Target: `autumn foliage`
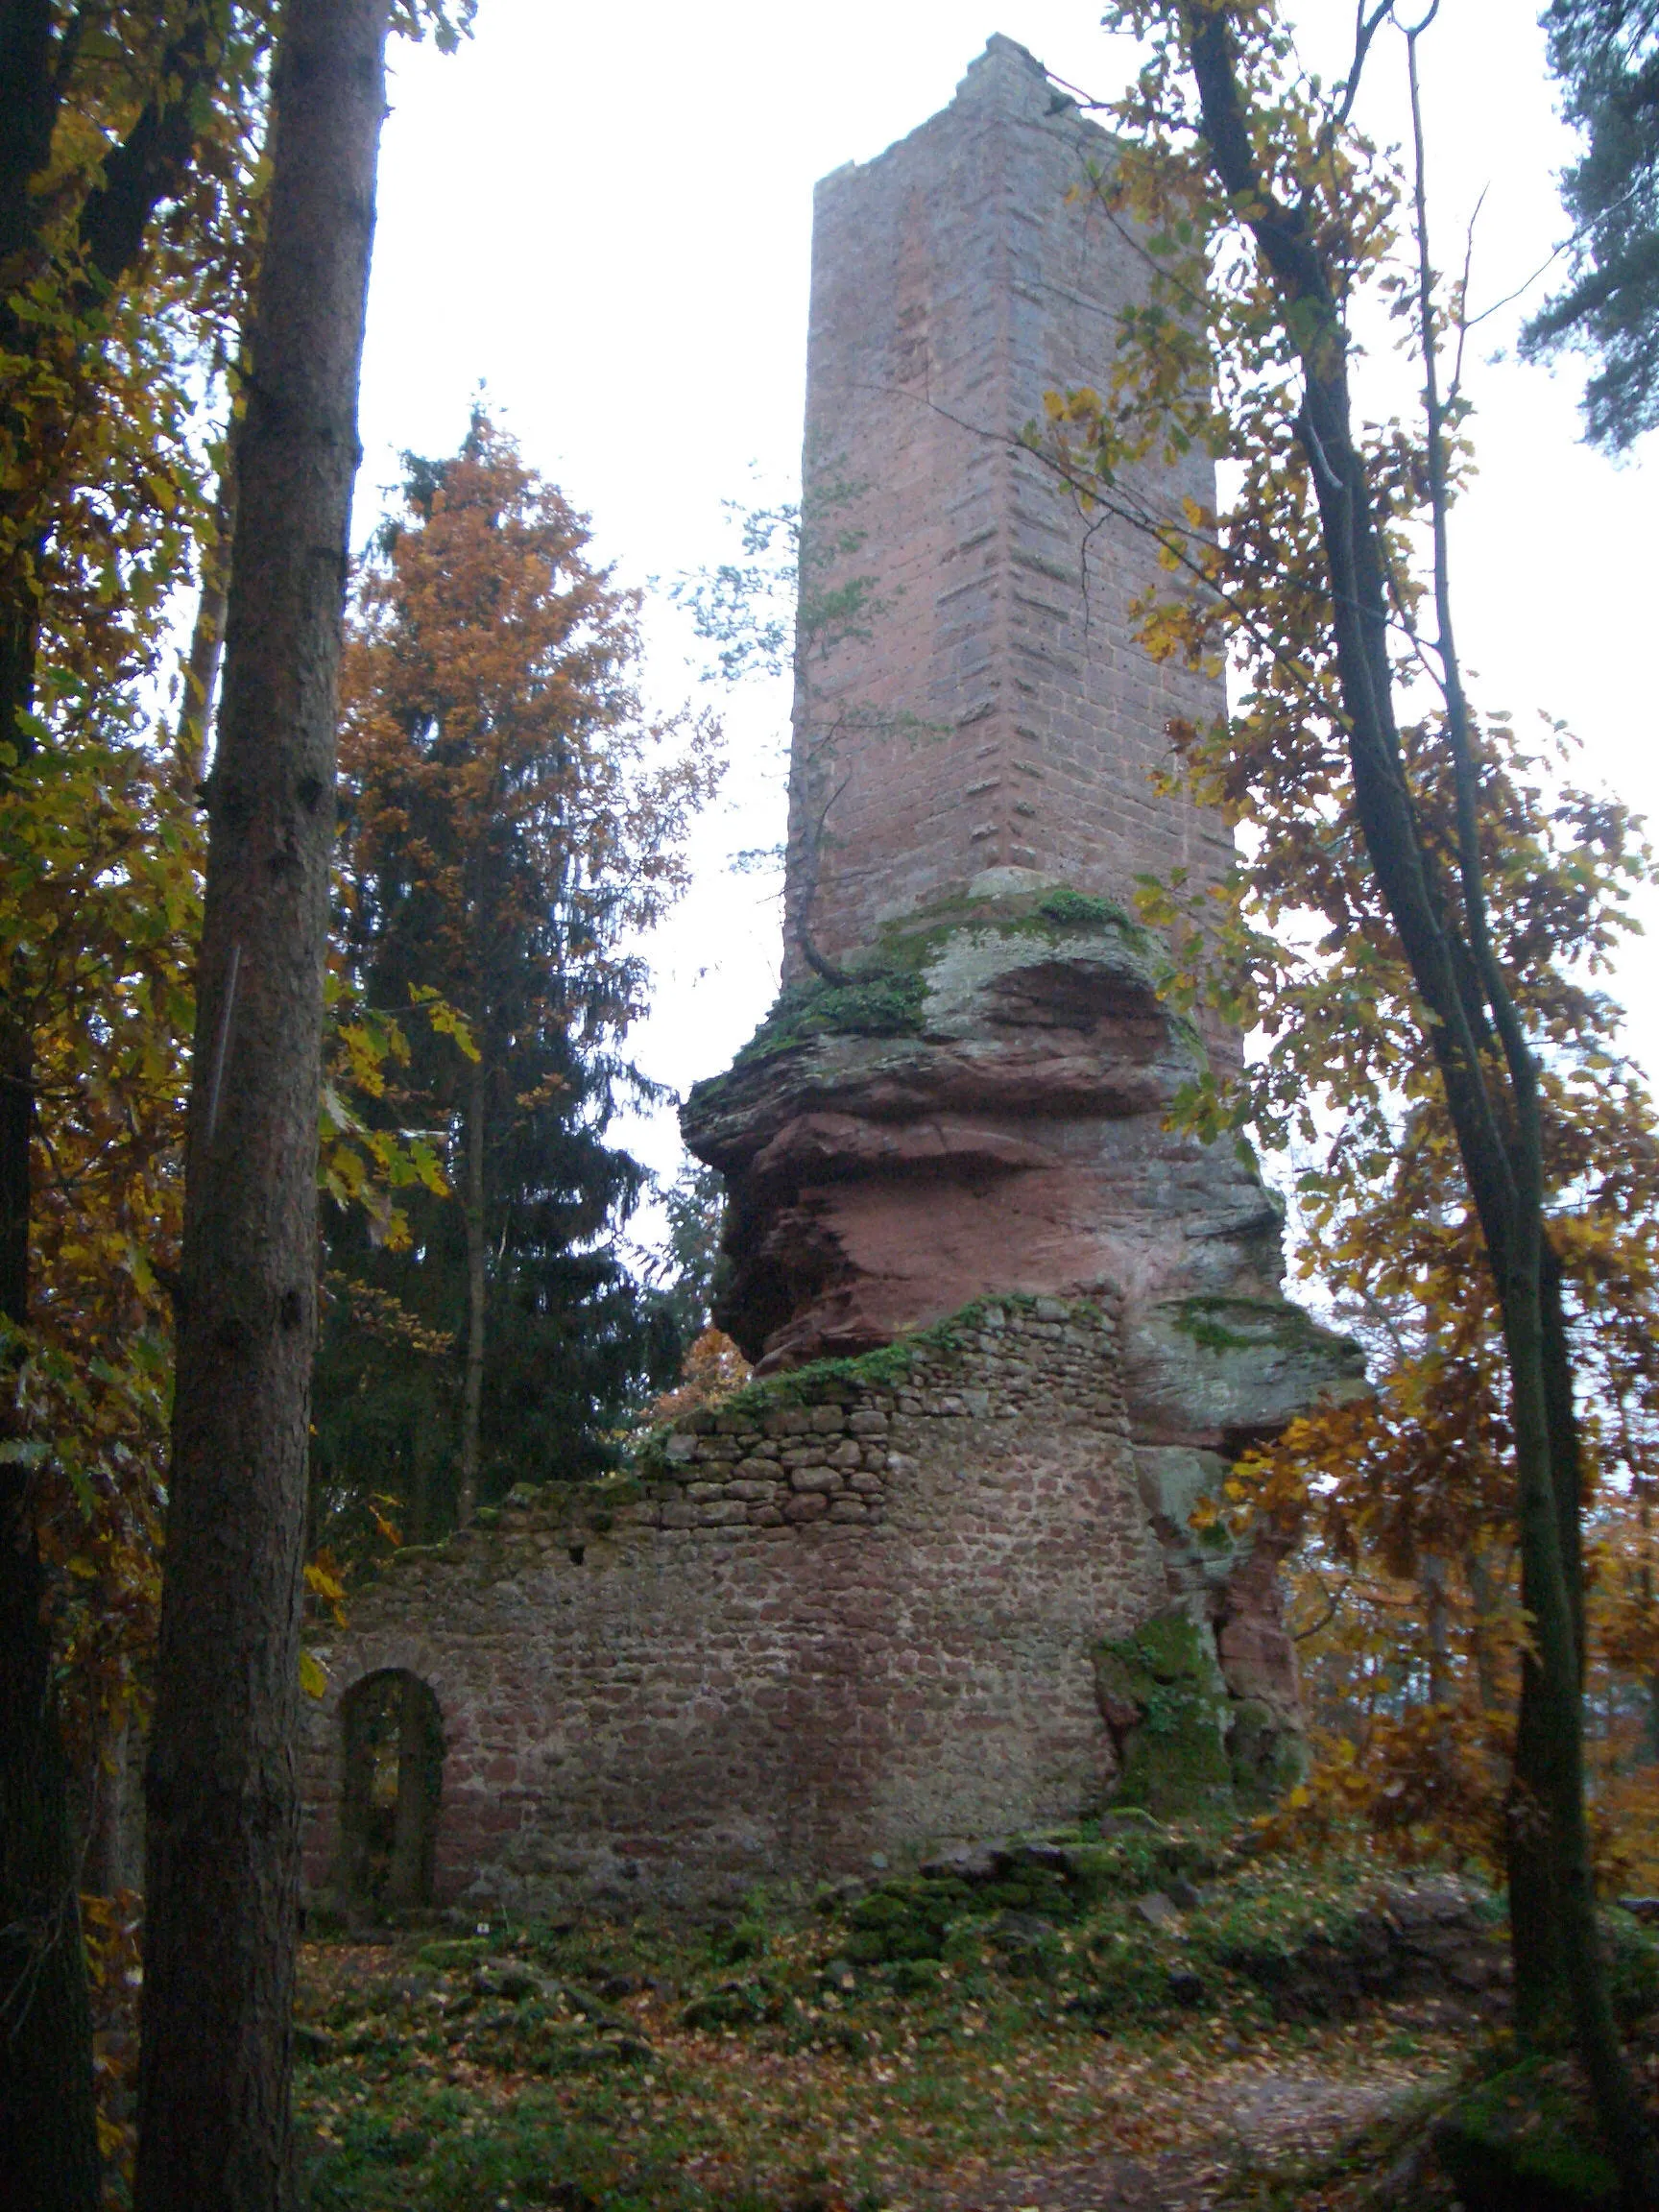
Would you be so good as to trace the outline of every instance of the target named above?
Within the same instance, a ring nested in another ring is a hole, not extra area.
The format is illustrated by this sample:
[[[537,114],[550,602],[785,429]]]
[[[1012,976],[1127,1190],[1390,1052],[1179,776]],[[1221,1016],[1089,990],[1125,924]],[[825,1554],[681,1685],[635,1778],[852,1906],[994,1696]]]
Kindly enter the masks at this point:
[[[1445,281],[1431,258],[1416,69],[1423,22],[1402,41],[1417,130],[1415,169],[1404,173],[1352,126],[1354,92],[1388,9],[1359,12],[1350,78],[1333,89],[1307,76],[1277,9],[1255,0],[1177,0],[1115,9],[1109,20],[1147,41],[1138,84],[1118,106],[1122,159],[1085,187],[1144,253],[1147,291],[1123,311],[1102,385],[1053,393],[1027,439],[1086,509],[1104,505],[1154,538],[1168,582],[1137,609],[1146,649],[1235,677],[1233,710],[1209,729],[1172,728],[1176,776],[1238,829],[1241,857],[1230,882],[1196,897],[1180,878],[1146,886],[1145,912],[1170,933],[1170,995],[1261,1032],[1260,1057],[1193,1083],[1180,1113],[1195,1132],[1300,1142],[1305,1262],[1389,1337],[1369,1412],[1314,1415],[1235,1478],[1237,1499],[1316,1523],[1333,1573],[1320,1632],[1327,1635],[1364,1570],[1374,1617],[1404,1584],[1431,1625],[1397,1656],[1349,1801],[1382,1832],[1490,1851],[1500,1804],[1523,2030],[1569,2003],[1609,2145],[1638,2194],[1652,2152],[1618,2046],[1596,1934],[1583,1755],[1586,1515],[1644,1496],[1651,1377],[1655,1118],[1602,980],[1648,859],[1623,806],[1575,787],[1558,732],[1530,746],[1469,701],[1455,636],[1447,514],[1467,467],[1463,280]],[[1149,494],[1141,466],[1198,445],[1228,465],[1222,511]],[[1418,419],[1366,403],[1360,329],[1409,353],[1424,399]]]
[[[347,1530],[367,1489],[398,1495],[409,1526],[424,1532],[520,1479],[578,1472],[615,1448],[605,1440],[632,1400],[679,1357],[613,1247],[646,1181],[642,1169],[605,1135],[618,1105],[649,1092],[626,1057],[626,1037],[646,1004],[643,936],[685,883],[685,830],[718,775],[717,727],[702,719],[650,715],[637,692],[638,602],[590,560],[587,520],[526,466],[512,440],[479,414],[458,453],[440,464],[410,462],[404,505],[384,529],[357,590],[344,677],[341,757],[346,795],[338,931],[340,986],[353,1035],[376,1025],[392,1045],[377,1107],[359,1116],[370,1147],[400,1125],[417,1176],[383,1223],[334,1214],[329,1230],[333,1310],[320,1376],[318,1469],[325,1511]],[[454,1196],[439,1203],[425,1169],[435,1165]]]

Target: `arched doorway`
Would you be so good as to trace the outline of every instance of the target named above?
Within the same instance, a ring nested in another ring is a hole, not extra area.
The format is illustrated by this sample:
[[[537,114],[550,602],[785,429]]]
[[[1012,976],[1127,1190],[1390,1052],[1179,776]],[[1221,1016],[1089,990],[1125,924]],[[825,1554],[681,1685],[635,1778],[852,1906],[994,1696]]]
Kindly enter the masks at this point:
[[[440,1708],[431,1688],[406,1670],[385,1670],[363,1678],[342,1699],[343,1772],[340,1833],[340,1885],[348,1899],[393,1911],[430,1904],[444,1750]]]

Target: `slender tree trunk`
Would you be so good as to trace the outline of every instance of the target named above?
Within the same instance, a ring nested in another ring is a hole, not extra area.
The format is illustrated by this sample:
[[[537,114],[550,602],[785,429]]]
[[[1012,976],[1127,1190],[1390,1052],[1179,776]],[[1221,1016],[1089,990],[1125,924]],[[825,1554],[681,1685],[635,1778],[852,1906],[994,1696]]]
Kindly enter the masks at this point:
[[[85,1887],[92,1894],[109,1896],[131,1886],[128,1824],[129,1767],[132,1730],[130,1717],[124,1712],[94,1757],[92,1779],[92,1809],[85,1856]]]
[[[1442,1557],[1430,1554],[1421,1558],[1419,1577],[1426,1600],[1430,1671],[1430,1703],[1438,1706],[1450,1703],[1455,1681],[1451,1665],[1450,1612],[1448,1590],[1448,1562]]]
[[[465,1372],[458,1522],[466,1527],[475,1513],[480,1458],[481,1416],[486,1343],[487,1230],[485,1160],[488,1087],[483,1058],[470,1063],[467,1118],[467,1173],[466,1216],[468,1311],[467,1363]]]
[[[1481,1711],[1490,1717],[1503,1711],[1506,1703],[1492,1633],[1502,1603],[1502,1583],[1485,1551],[1476,1548],[1465,1556],[1464,1570],[1474,1607],[1475,1617],[1472,1631],[1473,1654]]]
[[[95,2212],[100,2195],[91,2064],[91,2032],[79,1912],[79,1869],[68,1812],[68,1775],[58,1722],[46,1617],[46,1593],[36,1533],[32,1487],[21,1466],[0,1465],[0,2195],[32,2212]]]
[[[415,1676],[404,1674],[399,1683],[398,1726],[398,1778],[394,1818],[394,1840],[387,1888],[387,1904],[394,1909],[406,1910],[423,1903],[425,1844],[428,1822],[427,1793],[428,1765],[425,1692]]]
[[[175,742],[180,774],[194,784],[205,778],[214,696],[220,670],[228,612],[230,564],[237,507],[236,450],[238,425],[234,417],[228,430],[214,505],[215,543],[204,553],[198,607],[189,650],[182,670],[183,692]]]
[[[54,1689],[46,1590],[34,1526],[34,1490],[20,1462],[0,1462],[0,2188],[33,2212],[91,2212],[99,2193],[88,2009],[67,1784]],[[65,12],[39,0],[0,7],[0,348],[27,389],[31,364],[50,363],[67,413],[58,417],[0,397],[5,443],[36,461],[69,448],[68,421],[101,404],[94,387],[80,380],[89,355],[85,325],[18,316],[9,304],[53,266],[49,230],[72,219],[86,258],[63,303],[95,321],[100,293],[118,293],[139,261],[156,206],[178,192],[194,155],[202,94],[211,85],[219,56],[220,8],[204,2],[186,11],[127,138],[108,149],[101,180],[77,211],[36,189],[49,165],[65,87]],[[0,470],[0,741],[16,751],[9,776],[28,777],[41,626],[40,580],[54,518],[73,485],[27,470]],[[9,974],[0,990],[0,1316],[21,1329],[29,1317],[28,1244],[35,1109],[34,1009],[26,978]],[[10,1400],[11,1360],[0,1353],[0,1408]],[[23,1442],[0,1409],[0,1442]]]
[[[1602,2131],[1631,2212],[1659,2196],[1652,2146],[1616,2031],[1597,1919],[1584,1801],[1578,1595],[1568,1587],[1575,1569],[1577,1454],[1562,1431],[1572,1394],[1564,1334],[1556,1337],[1543,1204],[1535,1063],[1487,935],[1475,802],[1475,769],[1450,623],[1444,552],[1444,459],[1429,306],[1424,308],[1438,620],[1458,796],[1458,893],[1438,879],[1420,834],[1407,780],[1393,706],[1387,573],[1364,463],[1354,441],[1345,335],[1324,259],[1302,208],[1284,205],[1263,185],[1224,0],[1181,0],[1208,146],[1217,178],[1250,228],[1300,356],[1305,379],[1298,433],[1315,493],[1331,585],[1333,628],[1357,809],[1366,852],[1426,1010],[1466,1180],[1480,1221],[1502,1320],[1508,1376],[1525,1601],[1530,1614],[1537,1686],[1529,1774],[1547,1839],[1556,1935],[1577,2041]],[[1418,231],[1423,284],[1429,281],[1419,144]],[[1518,1947],[1533,1931],[1511,1921]]]
[[[187,1150],[187,1187],[166,1568],[147,1794],[147,1915],[136,2189],[138,2212],[276,2212],[288,2188],[292,1996],[299,1879],[295,1767],[307,1425],[316,1315],[317,1166],[324,966],[334,817],[336,697],[351,491],[359,456],[356,408],[384,82],[388,0],[291,0],[275,78],[270,228],[256,292],[215,768]]]

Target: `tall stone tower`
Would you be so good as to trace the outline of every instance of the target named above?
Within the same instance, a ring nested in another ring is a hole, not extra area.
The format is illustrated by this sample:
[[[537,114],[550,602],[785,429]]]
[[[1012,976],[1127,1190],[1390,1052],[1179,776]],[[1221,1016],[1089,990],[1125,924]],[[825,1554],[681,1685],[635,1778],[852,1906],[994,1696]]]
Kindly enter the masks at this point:
[[[832,959],[873,945],[878,926],[1001,865],[1037,870],[1127,904],[1138,875],[1182,867],[1201,882],[1231,857],[1225,826],[1184,801],[1155,797],[1148,773],[1168,760],[1167,720],[1213,717],[1222,705],[1217,684],[1149,661],[1131,637],[1130,603],[1158,575],[1147,535],[1101,509],[1083,517],[1038,459],[1013,443],[1051,392],[1101,381],[1120,312],[1143,288],[1144,264],[1090,185],[1112,161],[1112,141],[1053,86],[1026,50],[998,36],[970,68],[951,105],[875,160],[838,169],[817,187],[805,449],[803,636],[794,738],[785,981],[807,974],[802,933]],[[1213,468],[1198,454],[1119,488],[1123,501],[1151,519],[1185,496],[1213,501]]]
[[[1216,879],[1232,856],[1223,822],[1153,781],[1171,757],[1167,723],[1221,710],[1216,683],[1150,660],[1133,638],[1132,602],[1160,576],[1143,520],[1214,493],[1209,461],[1196,455],[1118,485],[1113,514],[1081,512],[1019,435],[1053,390],[1106,381],[1120,315],[1145,282],[1135,237],[1090,187],[1113,161],[1113,144],[1012,40],[994,36],[946,108],[878,157],[824,179],[816,202],[783,995],[730,1072],[694,1090],[683,1121],[691,1149],[727,1176],[726,1277],[716,1314],[765,1374],[891,1344],[990,1297],[1102,1301],[1122,1317],[1114,1358],[1146,1510],[1166,1543],[1174,1583],[1233,1623],[1232,1651],[1261,1641],[1281,1717],[1294,1709],[1293,1678],[1261,1555],[1229,1599],[1192,1564],[1187,1527],[1191,1503],[1242,1444],[1273,1434],[1325,1387],[1352,1385],[1357,1360],[1283,1298],[1280,1210],[1230,1143],[1206,1147],[1165,1127],[1176,1092],[1238,1038],[1199,1031],[1159,999],[1160,949],[1131,913],[1137,878],[1184,870],[1192,888]]]
[[[1279,1616],[1272,1548],[1196,1540],[1190,1514],[1241,1443],[1269,1434],[1326,1387],[1352,1387],[1358,1359],[1282,1298],[1279,1212],[1248,1164],[1164,1127],[1173,1095],[1214,1050],[1158,998],[1159,950],[1128,911],[1135,877],[1182,865],[1201,883],[1228,859],[1220,825],[1152,786],[1169,715],[1203,716],[1219,701],[1202,681],[1152,666],[1132,640],[1127,608],[1151,572],[1137,531],[1078,517],[1012,439],[1051,387],[1099,379],[1138,254],[1076,183],[1112,152],[1019,46],[994,38],[949,108],[875,161],[827,179],[818,201],[784,993],[733,1070],[694,1092],[684,1119],[691,1148],[725,1172],[730,1199],[720,1315],[761,1370],[740,1394],[649,1439],[623,1479],[517,1489],[442,1544],[398,1554],[333,1642],[305,1765],[309,1879],[350,1902],[375,1895],[377,1754],[397,1713],[424,1712],[426,1757],[398,1760],[397,1835],[419,1836],[434,1899],[545,1911],[558,1899],[727,1896],[757,1880],[853,1870],[1088,1816],[1115,1791],[1152,1810],[1201,1812],[1263,1801],[1293,1766],[1300,1720],[1292,1651]],[[1124,489],[1149,511],[1210,487],[1197,462]]]

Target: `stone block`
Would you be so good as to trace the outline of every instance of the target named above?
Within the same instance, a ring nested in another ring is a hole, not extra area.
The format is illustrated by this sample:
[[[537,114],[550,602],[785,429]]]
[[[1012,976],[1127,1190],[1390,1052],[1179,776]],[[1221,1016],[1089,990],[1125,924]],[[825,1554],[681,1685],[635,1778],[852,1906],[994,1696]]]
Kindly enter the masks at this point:
[[[748,1522],[748,1506],[743,1501],[735,1499],[724,1499],[702,1503],[695,1508],[698,1526],[712,1527],[728,1527]]]

